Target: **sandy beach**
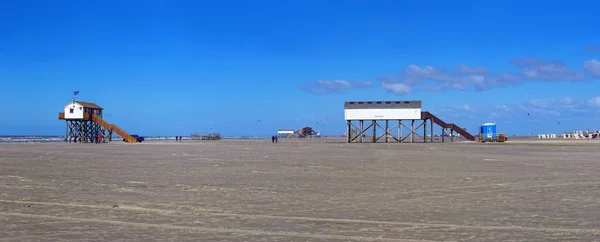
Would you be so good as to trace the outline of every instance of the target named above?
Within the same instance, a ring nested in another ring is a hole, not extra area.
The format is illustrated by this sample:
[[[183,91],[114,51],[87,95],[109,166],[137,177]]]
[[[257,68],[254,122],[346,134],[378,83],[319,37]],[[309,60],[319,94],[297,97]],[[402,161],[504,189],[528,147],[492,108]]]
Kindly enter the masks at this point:
[[[599,141],[538,141],[516,140],[505,143],[482,143],[348,144],[340,140],[281,140],[277,145],[268,140],[189,141],[185,142],[163,141],[128,144],[117,142],[110,144],[25,143],[0,143],[0,241],[105,241],[128,240],[143,241],[160,240],[183,241],[494,241],[592,241],[600,238],[600,180]]]

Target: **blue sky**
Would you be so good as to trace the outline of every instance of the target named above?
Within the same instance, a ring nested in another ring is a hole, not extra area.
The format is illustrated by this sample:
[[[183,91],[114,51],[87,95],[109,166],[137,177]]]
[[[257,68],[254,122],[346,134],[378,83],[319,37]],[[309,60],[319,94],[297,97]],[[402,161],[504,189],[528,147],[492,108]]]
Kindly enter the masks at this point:
[[[70,99],[72,89],[80,90],[79,100],[96,102],[106,109],[106,119],[130,132],[145,135],[186,135],[192,132],[215,131],[231,135],[270,135],[278,128],[297,128],[312,126],[326,134],[344,133],[343,102],[347,100],[423,100],[423,109],[473,130],[482,122],[496,121],[499,131],[514,134],[560,132],[583,129],[600,129],[600,84],[600,34],[596,30],[598,2],[534,1],[227,1],[90,1],[6,1],[0,12],[0,134],[64,134],[65,124],[57,119],[57,114]]]

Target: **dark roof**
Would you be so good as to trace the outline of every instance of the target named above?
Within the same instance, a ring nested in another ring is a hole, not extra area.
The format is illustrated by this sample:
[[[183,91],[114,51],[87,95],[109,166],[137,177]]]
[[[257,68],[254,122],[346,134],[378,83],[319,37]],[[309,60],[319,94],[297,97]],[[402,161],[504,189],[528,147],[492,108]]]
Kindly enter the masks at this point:
[[[84,107],[94,109],[103,109],[103,108],[94,103],[78,101],[75,102],[77,103]]]
[[[413,101],[347,101],[343,104],[345,109],[410,109],[421,108],[422,102],[415,100]]]

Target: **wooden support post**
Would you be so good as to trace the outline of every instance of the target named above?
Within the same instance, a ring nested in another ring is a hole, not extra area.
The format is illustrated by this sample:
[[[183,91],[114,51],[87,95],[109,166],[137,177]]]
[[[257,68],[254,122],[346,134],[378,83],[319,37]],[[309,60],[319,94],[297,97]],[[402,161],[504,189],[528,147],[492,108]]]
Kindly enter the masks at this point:
[[[414,143],[414,133],[415,135],[414,131],[415,132],[414,128],[414,124],[415,120],[413,119],[411,123],[411,143]]]
[[[385,142],[388,143],[389,143],[389,120],[385,120]]]
[[[82,142],[80,143],[85,143],[89,142],[89,126],[87,122],[85,121],[83,121],[82,124],[83,126],[82,131]]]
[[[87,141],[87,137],[86,133],[87,129],[87,126],[85,121],[81,121],[83,122],[80,122],[82,129],[81,127],[80,143],[85,143]]]
[[[78,122],[76,125],[78,128],[78,133],[79,143],[83,142],[82,141],[81,137],[83,136],[83,129],[84,127],[82,122]]]
[[[66,131],[64,140],[65,142],[66,143],[69,136],[69,128],[68,121],[64,122],[66,123]]]
[[[373,128],[372,133],[372,141],[374,144],[377,140],[376,132],[377,126],[376,120],[372,120],[372,124]]]
[[[87,143],[91,141],[89,137],[90,133],[90,132],[89,128],[90,130],[89,123],[86,121],[84,121],[83,124],[84,125],[83,134],[84,142],[82,143]]]
[[[401,143],[403,138],[402,127],[402,120],[398,120],[398,143]]]
[[[433,143],[434,141],[434,124],[433,119],[430,119],[430,133],[431,137],[430,142]]]
[[[65,122],[67,123],[67,131],[68,133],[66,137],[67,142],[71,143],[72,134],[72,130],[71,125],[69,121]]]
[[[427,120],[425,120],[427,119],[423,120],[423,142],[426,143],[427,143]]]
[[[445,129],[446,128],[442,128],[441,142],[444,143]]]
[[[363,131],[364,125],[363,127],[364,121],[365,120],[359,120],[360,128],[359,127],[360,131],[360,143],[363,143],[363,139],[364,131],[363,133],[364,129]]]
[[[351,120],[348,120],[347,123],[347,142],[350,143],[351,141],[352,136],[351,129]]]

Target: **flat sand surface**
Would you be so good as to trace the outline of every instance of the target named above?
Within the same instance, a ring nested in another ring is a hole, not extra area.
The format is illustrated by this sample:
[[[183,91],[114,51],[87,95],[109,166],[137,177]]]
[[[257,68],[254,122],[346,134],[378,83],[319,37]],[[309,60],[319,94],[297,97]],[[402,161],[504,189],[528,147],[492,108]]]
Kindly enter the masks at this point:
[[[281,139],[279,144],[272,144],[270,140],[174,142],[151,142],[139,144],[72,144],[60,143],[24,144],[0,144],[0,241],[148,241],[159,240],[184,241],[599,241],[600,234],[600,142],[534,142],[518,141],[499,144],[464,143],[404,144],[352,144],[321,140],[294,141]]]

